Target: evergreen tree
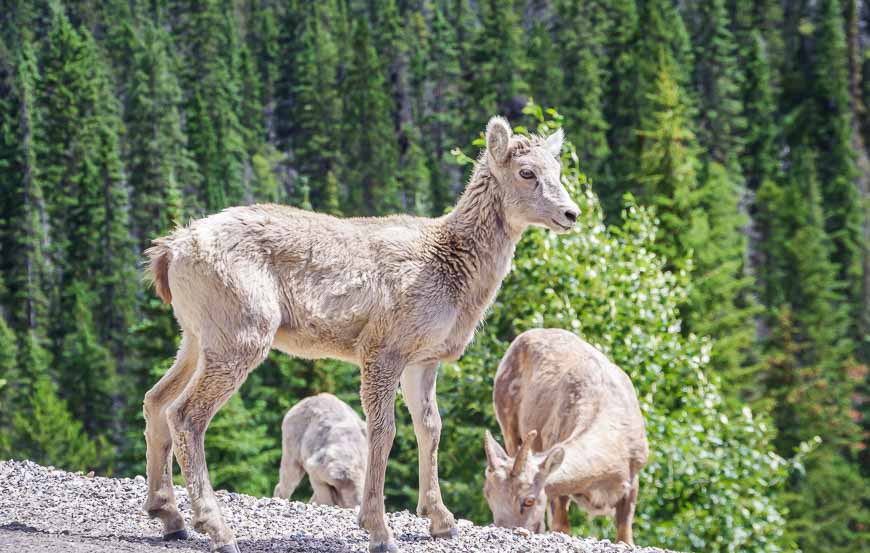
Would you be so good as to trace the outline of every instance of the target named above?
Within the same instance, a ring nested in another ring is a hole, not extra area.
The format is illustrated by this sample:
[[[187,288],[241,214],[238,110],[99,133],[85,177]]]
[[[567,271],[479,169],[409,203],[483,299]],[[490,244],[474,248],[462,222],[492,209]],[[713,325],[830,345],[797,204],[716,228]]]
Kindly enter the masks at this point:
[[[249,34],[250,52],[256,66],[258,80],[260,85],[259,100],[263,110],[263,117],[268,141],[275,142],[277,131],[276,112],[279,95],[280,67],[280,27],[278,19],[278,9],[273,0],[252,0],[250,7],[251,33]]]
[[[698,111],[698,139],[703,148],[709,152],[713,160],[723,165],[736,177],[740,173],[739,160],[743,144],[741,138],[745,126],[741,93],[742,77],[737,64],[737,44],[730,29],[731,22],[723,0],[713,0],[694,5],[693,38],[694,58],[703,61],[694,65],[694,82],[699,100]]]
[[[403,31],[404,25],[396,0],[369,0],[371,27],[374,47],[386,79],[386,84],[390,99],[391,116],[395,134],[400,134],[411,115],[408,94],[408,67],[409,39],[414,38],[409,33]]]
[[[778,128],[775,121],[776,107],[773,88],[770,63],[761,34],[757,31],[752,31],[748,39],[750,43],[742,60],[745,73],[742,89],[742,98],[746,123],[745,146],[740,158],[740,164],[746,174],[746,186],[755,191],[765,181],[776,177],[779,171],[777,149]]]
[[[744,272],[746,241],[742,233],[744,218],[740,212],[741,187],[723,165],[710,160],[701,170],[694,134],[688,129],[687,108],[680,89],[671,73],[665,69],[658,78],[658,91],[651,99],[657,107],[652,116],[652,125],[640,132],[643,142],[638,179],[644,194],[657,208],[663,231],[658,242],[660,251],[674,267],[690,269],[694,280],[686,304],[682,307],[688,331],[716,337],[713,349],[713,365],[723,376],[728,385],[751,391],[754,383],[746,378],[747,366],[745,358],[754,338],[749,290],[750,282]]]
[[[583,85],[584,93],[573,107],[569,105],[566,114],[574,124],[570,126],[576,129],[572,140],[576,145],[584,172],[596,182],[599,176],[608,182],[606,170],[604,165],[611,152],[607,139],[608,125],[603,116],[603,90],[598,63],[592,49],[586,48],[579,55],[579,65],[572,72]]]
[[[182,129],[181,122],[182,95],[171,64],[169,37],[166,33],[146,22],[138,35],[134,36],[131,82],[124,111],[128,138],[126,142],[125,160],[129,171],[129,183],[131,191],[131,225],[137,240],[137,249],[143,252],[153,239],[166,232],[174,223],[182,219],[182,191],[191,196],[199,188],[199,175],[195,164],[187,148],[187,138]]]
[[[19,410],[14,413],[12,427],[16,440],[13,445],[16,458],[27,459],[46,465],[51,465],[68,470],[85,471],[98,466],[98,460],[96,443],[88,439],[82,429],[81,423],[72,418],[67,409],[64,401],[58,397],[56,385],[48,378],[43,376],[37,380],[26,410]]]
[[[562,86],[564,78],[562,66],[559,58],[561,53],[554,43],[552,38],[551,31],[545,21],[535,21],[528,32],[529,82],[529,91],[538,105],[555,105],[564,106]],[[578,77],[577,81],[582,82],[582,77]],[[563,44],[563,50],[567,49]],[[580,94],[575,96],[584,96]]]
[[[0,293],[0,305],[5,305],[11,327],[21,339],[20,367],[43,366],[45,345],[49,306],[46,293],[49,270],[45,256],[45,203],[41,180],[36,162],[35,127],[35,91],[38,77],[35,56],[28,40],[20,44],[17,59],[5,50],[0,57],[0,175],[0,264],[0,272],[4,275],[5,285]]]
[[[371,42],[368,24],[359,20],[355,25],[352,44],[353,55],[346,79],[347,100],[345,108],[344,123],[345,146],[343,150],[347,158],[344,181],[350,192],[350,203],[358,213],[371,214],[395,213],[403,208],[396,172],[398,156],[392,124],[390,102],[377,54]]]
[[[304,16],[299,0],[289,0],[283,8],[283,12],[276,15],[278,29],[276,49],[278,53],[278,68],[275,87],[274,126],[275,141],[281,151],[289,149],[298,122],[294,116],[298,116],[295,110],[297,104],[295,95],[297,83],[300,75],[301,57],[304,51],[306,34],[305,29],[309,19]],[[329,88],[323,92],[329,93]]]
[[[305,26],[301,39],[303,47],[297,59],[296,78],[293,91],[294,107],[292,115],[296,128],[291,140],[297,170],[312,184],[311,197],[313,206],[321,207],[326,175],[339,167],[342,140],[340,115],[342,110],[341,97],[338,90],[338,55],[336,42],[325,20],[322,3],[305,15]]]
[[[99,341],[90,307],[94,302],[93,296],[82,283],[75,282],[69,285],[73,300],[71,307],[70,319],[75,322],[75,328],[63,336],[56,362],[59,386],[66,400],[71,414],[83,423],[84,430],[91,436],[98,436],[118,422],[118,414],[114,408],[118,386],[115,363],[109,352]]]
[[[752,279],[748,276],[744,265],[747,251],[747,241],[743,231],[747,219],[739,207],[742,195],[742,187],[725,167],[714,161],[708,161],[700,178],[699,197],[701,211],[689,232],[689,239],[693,255],[692,273],[693,281],[686,305],[682,309],[688,331],[716,338],[712,346],[711,366],[721,375],[724,393],[739,400],[757,395],[757,367],[748,356],[755,339],[753,315],[758,312],[751,294]]]
[[[60,290],[58,315],[54,317],[56,341],[76,326],[69,316],[73,298],[68,287],[73,282],[86,282],[96,295],[94,308],[100,337],[109,341],[113,355],[120,359],[124,351],[123,343],[132,320],[134,304],[135,266],[128,228],[129,201],[125,184],[118,140],[121,125],[106,69],[88,32],[77,33],[59,7],[54,13],[42,58],[43,70],[41,94],[37,101],[42,114],[37,162],[40,166],[43,189],[51,193],[47,200],[54,246],[52,254],[58,267]],[[57,149],[56,144],[66,144],[66,150]]]
[[[409,125],[403,130],[404,144],[404,154],[401,159],[398,177],[399,183],[404,196],[404,211],[409,211],[415,214],[423,216],[428,215],[431,210],[430,174],[426,161],[426,156],[420,144],[421,140],[419,129]]]
[[[812,134],[819,157],[817,167],[826,221],[825,229],[832,239],[831,259],[839,266],[838,276],[846,286],[853,319],[853,337],[856,333],[858,320],[864,313],[861,290],[863,282],[862,256],[863,226],[865,211],[861,205],[855,180],[857,176],[852,145],[852,116],[849,90],[848,61],[842,14],[838,0],[823,0],[819,7],[819,19],[815,31],[816,55],[813,67],[813,103],[814,115],[807,130]]]
[[[325,212],[335,216],[342,216],[340,191],[338,182],[334,172],[330,172],[327,174],[325,194],[326,199],[324,205]]]
[[[487,0],[480,3],[480,16],[481,26],[474,41],[472,56],[475,68],[468,92],[476,103],[467,114],[468,134],[478,133],[492,114],[501,114],[511,119],[518,119],[526,102],[526,96],[530,91],[525,77],[528,69],[522,27],[514,0]]]
[[[13,438],[11,427],[13,409],[12,404],[12,382],[19,378],[17,367],[17,347],[15,334],[9,327],[0,312],[0,457],[9,458],[14,457],[11,445]]]
[[[692,69],[694,65],[690,38],[683,17],[672,0],[647,0],[641,3],[638,12],[638,27],[640,31],[640,39],[636,41],[634,70],[636,71],[635,92],[640,122],[644,120],[652,107],[650,97],[657,87],[657,80],[663,67],[667,65],[676,83],[686,93],[691,82]],[[690,100],[686,105],[692,105]]]
[[[641,127],[640,116],[638,61],[634,56],[639,38],[639,10],[635,0],[596,1],[597,9],[595,13],[600,14],[601,28],[606,30],[601,39],[604,49],[603,59],[607,60],[606,65],[595,59],[599,71],[604,71],[602,82],[602,107],[605,120],[608,125],[607,138],[611,153],[604,169],[600,171],[595,189],[600,191],[601,200],[607,214],[615,217],[621,210],[621,197],[631,176],[637,169],[638,138],[635,131]]]
[[[410,118],[419,124],[425,119],[427,112],[427,98],[429,74],[429,60],[432,55],[430,50],[432,46],[426,16],[420,11],[407,14],[408,23],[406,33],[406,41],[410,46],[408,53],[408,63],[410,106]]]
[[[765,46],[765,52],[772,74],[777,74],[783,65],[785,44],[783,39],[784,13],[784,4],[779,0],[730,0],[729,4],[734,34],[738,44],[739,56],[742,60],[747,58],[746,53],[755,47],[753,34],[757,33],[764,38]],[[797,3],[791,3],[790,9]]]
[[[200,195],[206,212],[213,212],[224,207],[241,203],[246,196],[244,176],[247,157],[244,142],[245,131],[240,122],[242,81],[240,64],[238,31],[233,10],[227,10],[223,5],[224,0],[208,0],[181,12],[181,39],[185,42],[188,64],[182,87],[188,92],[186,111],[190,124],[188,128],[189,146],[201,174],[203,188]]]
[[[569,138],[577,147],[582,169],[592,181],[601,195],[610,199],[613,194],[621,195],[621,191],[610,191],[609,186],[613,184],[606,176],[606,163],[611,153],[607,138],[609,126],[604,117],[605,85],[608,76],[598,61],[606,56],[605,37],[611,27],[605,8],[597,2],[586,3],[572,0],[558,2],[556,8],[559,18],[556,30],[559,37],[559,59],[547,62],[564,69],[558,75],[546,80],[532,79],[542,87],[553,87],[550,83],[562,83],[564,74],[564,91],[559,94],[560,101],[548,104],[561,106],[560,111],[565,117],[565,126]],[[540,103],[536,94],[536,103]]]
[[[767,344],[768,357],[764,387],[779,432],[775,443],[781,452],[790,453],[802,442],[820,435],[823,445],[806,461],[806,472],[792,482],[789,504],[791,511],[789,529],[803,550],[848,551],[861,538],[852,532],[867,516],[866,510],[852,507],[867,499],[853,486],[859,478],[852,449],[858,441],[858,430],[850,415],[855,383],[850,374],[848,327],[849,321],[837,280],[837,267],[829,258],[831,243],[824,229],[823,201],[816,176],[812,150],[805,146],[793,151],[792,179],[783,188],[767,180],[758,193],[759,216],[766,228],[764,277],[766,302],[770,306],[773,330]],[[851,502],[827,505],[824,498],[829,494],[837,497],[852,498]],[[821,481],[826,481],[825,491],[818,489]]]
[[[445,16],[441,7],[436,5],[434,9],[432,24],[432,37],[428,72],[430,85],[431,105],[424,122],[424,129],[427,139],[423,144],[429,149],[432,204],[433,214],[443,213],[445,208],[452,204],[459,184],[459,172],[455,165],[450,164],[450,153],[462,131],[463,125],[460,113],[461,99],[461,68],[456,33],[453,26]]]
[[[697,225],[701,217],[698,178],[698,149],[694,134],[689,128],[686,101],[666,55],[661,52],[662,68],[656,79],[656,92],[650,95],[649,101],[655,106],[648,117],[647,126],[638,132],[643,144],[638,171],[634,176],[642,196],[657,208],[657,214],[661,222],[658,252],[666,258],[672,266],[685,267],[693,246],[691,232]]]
[[[837,280],[837,267],[829,259],[830,241],[824,230],[824,218],[820,188],[816,177],[812,150],[806,147],[793,151],[791,179],[784,188],[768,181],[758,194],[759,218],[765,227],[763,248],[767,255],[761,276],[765,284],[765,303],[775,312],[788,306],[789,311],[785,323],[777,326],[790,326],[794,331],[786,336],[794,345],[796,370],[806,369],[806,374],[789,374],[785,377],[805,391],[798,393],[793,391],[776,403],[781,407],[793,402],[797,407],[788,417],[792,424],[782,424],[778,442],[781,450],[786,452],[798,445],[799,441],[808,439],[835,420],[846,422],[851,394],[845,372],[850,344],[847,331],[849,322]],[[773,393],[783,393],[775,389],[786,388],[772,383],[768,388]],[[789,348],[782,344],[773,350],[785,351]],[[833,410],[822,415],[821,410],[829,408]],[[815,385],[820,379],[826,382],[821,386]],[[814,397],[797,397],[806,393]],[[813,404],[813,409],[801,408]]]
[[[223,407],[211,423],[206,438],[206,449],[209,454],[211,484],[216,488],[230,488],[240,492],[262,497],[271,494],[277,481],[273,474],[265,471],[252,472],[249,467],[277,467],[281,457],[280,443],[268,436],[266,426],[257,423],[239,395],[235,394]],[[261,405],[259,409],[266,408]]]

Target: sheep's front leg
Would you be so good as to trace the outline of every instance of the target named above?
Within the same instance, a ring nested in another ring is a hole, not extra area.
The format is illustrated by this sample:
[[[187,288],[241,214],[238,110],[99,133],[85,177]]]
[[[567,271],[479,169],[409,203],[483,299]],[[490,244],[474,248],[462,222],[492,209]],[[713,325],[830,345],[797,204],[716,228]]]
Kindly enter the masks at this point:
[[[570,496],[557,496],[550,499],[550,530],[553,532],[558,532],[570,534],[569,510],[570,504]]]
[[[361,400],[366,417],[369,451],[363,496],[358,518],[359,525],[370,532],[370,553],[397,553],[398,548],[386,523],[384,503],[384,484],[387,461],[396,433],[394,416],[396,387],[404,364],[397,355],[382,355],[372,362],[364,365],[361,376]]]
[[[442,424],[436,400],[437,363],[420,366],[408,366],[402,374],[402,391],[413,421],[418,446],[419,464],[419,497],[417,511],[418,516],[426,516],[430,518],[430,535],[438,537],[454,537],[457,533],[453,514],[443,505],[438,476],[438,449]]]

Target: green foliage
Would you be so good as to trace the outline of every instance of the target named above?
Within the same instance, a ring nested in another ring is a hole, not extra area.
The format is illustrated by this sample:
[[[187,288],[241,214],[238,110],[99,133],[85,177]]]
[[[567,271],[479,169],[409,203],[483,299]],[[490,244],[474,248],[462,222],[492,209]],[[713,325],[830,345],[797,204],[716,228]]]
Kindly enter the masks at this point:
[[[431,27],[432,38],[428,68],[430,92],[433,98],[431,105],[425,116],[423,128],[427,137],[423,147],[427,149],[429,157],[433,214],[441,214],[455,196],[456,170],[450,163],[450,152],[453,148],[462,128],[462,121],[459,115],[461,102],[460,91],[462,87],[461,70],[457,40],[457,34],[446,18],[441,7],[436,5]]]
[[[289,115],[295,123],[295,130],[291,138],[298,172],[314,185],[313,192],[314,206],[321,207],[322,190],[328,172],[337,170],[337,163],[343,142],[341,133],[342,125],[341,115],[342,105],[338,87],[338,56],[336,39],[323,12],[323,7],[319,6],[303,17],[304,25],[300,39],[301,46],[296,59],[296,79],[293,87],[294,111]],[[297,191],[297,197],[301,198],[301,191]]]
[[[657,76],[655,92],[648,97],[652,107],[646,119],[644,129],[637,132],[644,142],[637,172],[633,177],[639,185],[639,192],[657,208],[657,214],[661,221],[660,238],[655,249],[674,266],[684,268],[691,254],[690,230],[695,227],[697,219],[701,216],[699,208],[700,196],[698,180],[699,151],[694,133],[689,127],[689,116],[684,92],[674,75],[674,66],[668,62],[668,58],[663,51],[660,56],[662,68]]]
[[[226,404],[212,422],[206,440],[209,462],[209,472],[212,483],[216,488],[227,488],[244,493],[267,498],[273,490],[276,482],[272,473],[268,471],[251,471],[249,467],[277,467],[280,462],[281,449],[274,439],[268,436],[268,428],[262,424],[257,424],[238,394]],[[256,405],[257,410],[263,409],[266,405]]]
[[[111,355],[108,349],[101,343],[97,334],[91,309],[95,299],[82,282],[74,282],[68,286],[72,297],[69,328],[60,340],[59,352],[56,361],[60,387],[67,402],[71,414],[83,423],[83,428],[92,436],[100,435],[117,423],[114,408],[114,395],[117,390],[115,359]]]
[[[517,116],[524,103],[523,96],[528,93],[529,88],[524,76],[527,69],[527,54],[523,44],[522,31],[519,14],[514,0],[487,0],[480,3],[480,19],[481,25],[474,40],[473,61],[474,65],[473,76],[468,92],[477,104],[471,106],[472,112],[466,112],[467,133],[478,133],[490,116],[496,113]]]
[[[70,414],[64,401],[58,397],[57,387],[49,378],[41,377],[34,383],[34,392],[28,399],[28,409],[16,411],[13,416],[12,430],[16,439],[11,450],[16,458],[27,458],[46,465],[52,465],[68,470],[87,470],[98,465],[98,444],[90,440],[82,429],[82,424]]]
[[[368,214],[397,212],[403,207],[396,172],[398,156],[392,123],[392,102],[384,79],[380,61],[371,39],[369,24],[359,21],[354,28],[351,45],[353,53],[346,82],[348,98],[344,118],[344,152],[347,156],[346,170],[343,179],[350,192],[350,203],[358,213]]]
[[[139,250],[143,249],[182,216],[182,190],[190,194],[199,188],[201,178],[187,146],[187,139],[181,126],[182,95],[173,66],[177,61],[171,55],[171,41],[166,32],[149,23],[144,23],[140,33],[130,29],[132,63],[130,80],[124,109],[126,129],[130,138],[126,142],[125,161],[129,171],[132,210],[130,219]]]
[[[45,201],[41,181],[37,172],[34,144],[35,86],[38,75],[35,56],[30,43],[25,41],[21,45],[17,58],[4,50],[0,56],[0,111],[0,209],[0,251],[2,255],[0,262],[4,284],[0,289],[3,296],[12,328],[23,335],[33,332],[35,341],[44,342],[49,308],[45,284],[48,271],[45,256]]]
[[[693,35],[694,57],[705,61],[695,65],[694,83],[699,100],[698,111],[699,141],[711,155],[712,159],[726,167],[730,172],[739,173],[738,159],[742,149],[741,133],[746,124],[743,115],[741,88],[743,77],[737,66],[737,44],[730,29],[731,23],[724,0],[711,0],[698,3],[693,9]]]
[[[17,371],[17,348],[15,336],[4,319],[0,316],[0,427],[7,428],[11,424],[12,402],[10,383],[19,378]],[[8,432],[1,432],[0,437],[0,457],[9,457],[11,452],[11,446],[10,442],[12,437]]]

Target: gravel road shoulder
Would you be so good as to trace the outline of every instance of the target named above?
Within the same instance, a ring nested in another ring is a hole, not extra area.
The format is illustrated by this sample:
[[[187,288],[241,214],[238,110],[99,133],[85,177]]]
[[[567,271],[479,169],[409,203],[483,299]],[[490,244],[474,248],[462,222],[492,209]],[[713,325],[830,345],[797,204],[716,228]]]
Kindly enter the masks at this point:
[[[162,542],[160,522],[148,519],[141,509],[146,493],[145,479],[139,475],[135,479],[92,477],[65,472],[26,461],[0,461],[0,553],[107,553],[112,552],[155,553],[164,551],[205,553],[209,549],[205,535],[192,532],[193,539],[182,542]],[[355,511],[219,491],[218,495],[226,521],[235,533],[242,553],[292,552],[363,553],[367,551],[367,535],[356,526]],[[459,521],[459,537],[450,540],[432,539],[427,534],[427,521],[405,511],[388,515],[402,553],[480,552],[484,553],[535,552],[606,553],[659,553],[664,550],[653,548],[635,548],[603,541],[549,534],[527,536],[512,530],[474,525],[468,521]],[[189,523],[190,509],[186,490],[176,487],[179,506]]]

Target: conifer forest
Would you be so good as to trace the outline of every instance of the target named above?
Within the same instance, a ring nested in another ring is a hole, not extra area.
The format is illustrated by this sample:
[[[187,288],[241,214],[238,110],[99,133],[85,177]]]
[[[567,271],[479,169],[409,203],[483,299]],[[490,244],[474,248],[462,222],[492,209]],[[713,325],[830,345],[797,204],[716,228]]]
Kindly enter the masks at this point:
[[[444,502],[456,515],[485,525],[492,521],[483,493],[485,429],[497,433],[491,381],[511,339],[532,327],[565,327],[595,344],[631,376],[643,410],[652,454],[641,476],[635,536],[637,543],[687,551],[844,553],[870,550],[870,165],[870,3],[852,0],[0,0],[0,459],[14,458],[104,475],[144,475],[143,395],[171,365],[180,337],[172,312],[143,280],[144,248],[175,225],[240,203],[277,202],[347,217],[406,213],[438,217],[455,204],[483,142],[482,131],[491,115],[505,115],[520,133],[566,130],[562,178],[581,211],[576,230],[564,236],[533,229],[520,241],[511,271],[465,356],[440,368],[437,394],[444,426],[439,451]],[[212,422],[205,441],[212,482],[218,488],[270,497],[278,478],[282,415],[301,398],[328,390],[360,411],[358,368],[338,361],[295,359],[274,351]],[[398,429],[387,472],[387,511],[416,508],[417,451],[413,428],[400,396],[396,408]],[[588,519],[574,507],[574,532],[603,537],[614,534],[609,518]],[[306,501],[312,492],[303,484],[293,498]]]

